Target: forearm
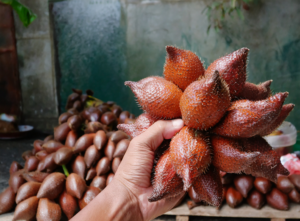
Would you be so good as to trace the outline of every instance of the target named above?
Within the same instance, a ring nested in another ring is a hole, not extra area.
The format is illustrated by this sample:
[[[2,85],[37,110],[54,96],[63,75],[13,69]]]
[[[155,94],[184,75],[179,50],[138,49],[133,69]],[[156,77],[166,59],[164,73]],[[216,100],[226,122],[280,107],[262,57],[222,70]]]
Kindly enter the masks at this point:
[[[121,220],[123,221],[130,220],[142,221],[143,219],[140,211],[138,202],[137,198],[132,195],[125,186],[123,186],[118,180],[114,180],[85,208],[72,219],[72,221],[91,220],[108,220],[108,221],[112,220],[116,221]]]

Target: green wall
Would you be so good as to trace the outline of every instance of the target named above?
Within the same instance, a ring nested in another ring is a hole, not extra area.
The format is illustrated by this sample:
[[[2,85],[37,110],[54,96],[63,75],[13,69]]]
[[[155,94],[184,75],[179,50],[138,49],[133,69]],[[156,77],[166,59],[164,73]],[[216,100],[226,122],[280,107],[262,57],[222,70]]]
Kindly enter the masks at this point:
[[[207,35],[206,30],[209,24],[206,15],[201,13],[205,6],[205,1],[169,1],[115,0],[107,1],[88,0],[84,2],[79,0],[68,0],[70,1],[55,2],[51,11],[53,17],[58,60],[57,66],[60,79],[59,91],[63,110],[66,99],[72,87],[84,89],[90,88],[95,91],[95,96],[105,100],[114,100],[124,108],[138,115],[141,112],[130,89],[123,85],[125,80],[138,80],[150,75],[162,75],[165,55],[165,45],[175,45],[181,48],[192,50],[204,61],[206,67],[216,59],[242,47],[248,47],[250,51],[248,66],[248,80],[254,83],[259,83],[269,79],[273,79],[272,88],[273,92],[287,91],[291,92],[286,102],[296,103],[295,109],[287,119],[300,128],[300,93],[298,89],[300,82],[300,0],[266,0],[254,6],[248,11],[242,10],[246,20],[228,18],[223,24],[223,28],[218,32],[212,30]]]

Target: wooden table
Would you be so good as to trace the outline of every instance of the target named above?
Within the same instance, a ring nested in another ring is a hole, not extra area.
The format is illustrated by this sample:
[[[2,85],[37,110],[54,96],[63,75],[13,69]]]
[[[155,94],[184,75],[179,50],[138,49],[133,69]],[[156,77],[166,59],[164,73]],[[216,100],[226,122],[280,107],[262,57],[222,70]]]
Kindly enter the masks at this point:
[[[208,206],[199,206],[189,210],[186,203],[185,203],[180,206],[173,209],[164,215],[176,215],[176,221],[188,221],[190,216],[208,216],[219,217],[252,218],[269,218],[273,221],[285,221],[285,219],[300,219],[300,205],[298,204],[290,203],[290,209],[287,211],[283,211],[274,209],[268,206],[264,206],[261,210],[257,210],[246,204],[244,204],[237,209],[233,209],[226,204],[223,205],[219,211],[216,207]]]
[[[252,218],[269,218],[273,221],[285,221],[285,219],[300,219],[300,204],[294,204],[290,203],[290,209],[287,211],[276,210],[268,206],[264,206],[261,210],[254,209],[248,205],[243,205],[236,209],[233,209],[226,204],[222,206],[221,210],[217,210],[215,207],[207,206],[199,206],[189,210],[186,203],[185,203],[180,206],[173,209],[164,215],[171,215],[176,216],[176,221],[188,221],[190,216],[206,216],[219,217]],[[13,213],[6,214],[0,215],[0,221],[11,221],[13,217]],[[162,219],[155,219],[156,221],[161,220]]]

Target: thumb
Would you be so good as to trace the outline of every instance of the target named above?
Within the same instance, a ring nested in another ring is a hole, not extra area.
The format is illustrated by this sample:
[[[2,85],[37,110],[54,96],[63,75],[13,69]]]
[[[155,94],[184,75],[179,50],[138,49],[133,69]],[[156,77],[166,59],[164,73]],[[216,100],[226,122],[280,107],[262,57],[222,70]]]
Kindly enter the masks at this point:
[[[170,139],[184,126],[184,122],[180,119],[176,119],[172,120],[161,120],[156,122],[143,133],[135,138],[135,140],[139,143],[143,143],[147,145],[152,151],[155,151],[158,146],[162,143],[164,139]]]

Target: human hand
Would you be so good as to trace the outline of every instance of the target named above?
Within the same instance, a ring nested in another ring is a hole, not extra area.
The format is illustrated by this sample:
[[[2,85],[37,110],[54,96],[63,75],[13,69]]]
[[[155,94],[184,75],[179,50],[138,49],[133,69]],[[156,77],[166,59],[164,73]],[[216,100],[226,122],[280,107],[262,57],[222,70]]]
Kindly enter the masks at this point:
[[[151,194],[153,190],[151,183],[151,172],[153,167],[154,155],[155,150],[160,146],[164,139],[170,139],[185,125],[181,119],[175,119],[177,120],[163,121],[158,121],[149,128],[143,133],[132,140],[120,165],[111,183],[90,203],[73,218],[72,221],[91,220],[120,220],[124,221],[128,220],[133,221],[148,221],[172,209],[184,195],[184,193],[172,198],[160,200],[156,202],[148,202],[148,198]]]
[[[159,121],[154,124],[147,130],[143,133],[132,140],[126,153],[120,165],[114,178],[114,182],[119,182],[127,188],[129,193],[138,200],[139,207],[143,220],[150,220],[172,209],[184,194],[184,193],[176,197],[162,200],[155,202],[148,202],[148,198],[151,194],[153,190],[151,183],[151,173],[153,165],[155,151],[163,141],[165,139],[170,139],[185,125],[181,119],[175,119],[177,120],[165,121]]]

